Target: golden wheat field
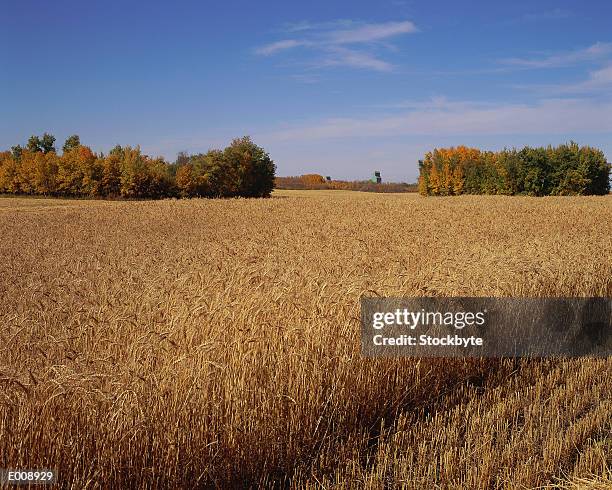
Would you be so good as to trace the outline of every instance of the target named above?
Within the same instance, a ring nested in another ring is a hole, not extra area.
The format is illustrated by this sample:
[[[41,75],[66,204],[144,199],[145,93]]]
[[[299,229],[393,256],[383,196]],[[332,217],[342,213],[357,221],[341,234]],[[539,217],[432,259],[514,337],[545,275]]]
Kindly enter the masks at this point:
[[[0,468],[55,468],[62,488],[426,488],[609,488],[612,484],[612,359],[539,360],[367,359],[360,357],[359,297],[363,296],[612,296],[612,197],[537,198],[481,196],[425,198],[412,194],[386,195],[336,191],[276,191],[271,199],[192,200],[145,202],[74,201],[12,198],[0,199]]]

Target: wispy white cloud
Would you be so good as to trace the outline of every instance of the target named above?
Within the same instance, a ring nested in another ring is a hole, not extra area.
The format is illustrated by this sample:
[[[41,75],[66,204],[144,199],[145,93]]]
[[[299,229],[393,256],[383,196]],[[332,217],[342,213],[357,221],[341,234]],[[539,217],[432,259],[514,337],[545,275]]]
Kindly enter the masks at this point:
[[[284,24],[281,30],[288,33],[302,32],[306,31],[321,30],[327,30],[343,28],[347,28],[358,24],[356,21],[348,19],[340,19],[332,21],[315,23],[307,21],[302,21],[294,23],[290,23]]]
[[[585,81],[582,85],[586,85],[587,89],[592,88],[601,87],[612,88],[612,65],[603,68],[592,72],[590,74],[589,80]]]
[[[586,99],[544,99],[532,104],[490,104],[484,105],[468,101],[451,102],[438,100],[429,105],[427,101],[414,109],[400,114],[387,114],[354,118],[335,118],[316,121],[310,124],[286,128],[260,135],[262,140],[279,142],[286,141],[312,141],[329,139],[387,137],[405,135],[432,135],[436,137],[458,135],[560,134],[564,134],[593,132],[597,133],[612,131],[612,102],[602,103]]]
[[[321,77],[317,74],[309,73],[299,73],[301,74],[297,74],[291,75],[291,78],[299,82],[306,84],[314,84],[319,82]]]
[[[301,47],[310,48],[314,53],[316,59],[313,65],[318,67],[329,66],[347,66],[378,71],[389,71],[394,67],[391,63],[381,59],[373,52],[375,48],[398,36],[416,32],[417,28],[412,21],[403,21],[379,23],[361,23],[349,20],[341,20],[332,22],[313,24],[306,22],[284,26],[286,32],[303,34],[298,38],[294,37],[273,42],[256,48],[255,52],[260,55],[271,55]],[[392,48],[391,44],[384,47]]]
[[[377,71],[392,71],[393,65],[367,52],[353,50],[342,47],[333,47],[328,50],[328,56],[316,65],[321,66],[346,66],[358,68],[369,69]]]
[[[422,100],[405,100],[388,104],[381,104],[373,106],[372,107],[380,109],[396,109],[401,110],[405,109],[420,110],[429,110],[438,109],[447,110],[454,109],[456,110],[479,107],[493,107],[496,105],[492,102],[476,101],[457,101],[448,99],[446,96],[433,96],[428,99]]]
[[[290,39],[286,39],[272,43],[271,43],[256,49],[256,53],[262,55],[271,55],[281,51],[290,49],[301,46],[307,45],[306,41],[300,40]]]
[[[533,92],[551,95],[586,94],[591,95],[612,94],[612,64],[605,67],[589,72],[588,78],[580,82],[561,84],[544,84],[518,85],[514,88],[526,89]]]
[[[328,43],[335,44],[368,43],[368,42],[379,41],[403,34],[413,33],[417,31],[416,25],[409,21],[401,22],[390,22],[378,24],[367,24],[356,28],[336,30],[329,33],[325,36]]]
[[[522,20],[528,22],[548,21],[564,19],[568,18],[572,15],[570,11],[559,8],[557,8],[550,10],[537,12],[527,13],[523,15]]]
[[[568,66],[583,62],[600,60],[612,55],[612,43],[598,42],[586,48],[560,53],[539,58],[509,58],[500,60],[501,63],[506,65],[523,68],[552,68]]]

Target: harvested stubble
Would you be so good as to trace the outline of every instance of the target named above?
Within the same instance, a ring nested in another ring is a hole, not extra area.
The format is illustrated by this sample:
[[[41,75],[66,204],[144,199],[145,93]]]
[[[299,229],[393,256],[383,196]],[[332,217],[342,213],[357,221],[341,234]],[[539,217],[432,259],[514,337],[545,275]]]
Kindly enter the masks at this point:
[[[0,467],[57,467],[61,486],[77,488],[280,486],[296,487],[517,488],[609,481],[612,450],[612,360],[501,360],[361,359],[359,351],[359,299],[361,295],[610,296],[612,292],[612,198],[518,198],[490,197],[424,198],[413,195],[377,195],[346,192],[285,191],[268,200],[216,200],[121,202],[0,199],[0,385]]]

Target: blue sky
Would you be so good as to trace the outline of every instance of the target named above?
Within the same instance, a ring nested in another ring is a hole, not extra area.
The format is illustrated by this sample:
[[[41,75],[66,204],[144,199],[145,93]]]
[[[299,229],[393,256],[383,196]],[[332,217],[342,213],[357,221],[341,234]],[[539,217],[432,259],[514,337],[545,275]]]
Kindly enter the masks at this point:
[[[612,159],[612,7],[611,1],[549,1],[477,2],[380,0],[376,1],[163,1],[2,1],[0,13],[0,148],[26,142],[29,135],[50,131],[61,141],[74,132],[96,151],[106,151],[116,144],[139,144],[146,153],[174,159],[178,151],[197,152],[226,145],[232,138],[247,134],[271,153],[281,176],[316,172],[336,178],[367,179],[375,169],[382,171],[384,180],[415,181],[418,159],[432,147],[465,144],[493,150],[511,146],[556,144],[571,140],[600,147]]]

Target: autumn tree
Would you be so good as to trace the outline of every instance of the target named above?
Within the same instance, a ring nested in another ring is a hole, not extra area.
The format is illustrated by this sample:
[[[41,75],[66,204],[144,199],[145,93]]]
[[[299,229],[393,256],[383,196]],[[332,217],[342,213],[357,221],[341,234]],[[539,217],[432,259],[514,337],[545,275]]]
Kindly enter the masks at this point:
[[[57,185],[58,159],[57,155],[53,152],[44,153],[41,151],[35,151],[23,150],[20,155],[20,159],[15,159],[12,155],[5,163],[0,180],[2,181],[1,185],[7,192],[44,195],[52,195],[56,193]]]
[[[437,162],[438,158],[437,159],[438,153],[435,149],[431,158],[431,163],[429,175],[429,181],[428,190],[430,194],[435,195],[440,195],[441,191],[441,178],[440,174],[438,170]]]
[[[442,195],[452,195],[452,173],[449,160],[447,155],[442,166],[442,172],[440,180],[441,180],[440,191]]]
[[[169,173],[168,166],[164,159],[160,157],[152,159],[148,157],[145,157],[147,172],[147,189],[145,197],[156,199],[167,197],[173,194],[174,182]]]
[[[461,162],[453,169],[452,182],[452,191],[454,195],[459,195],[463,193],[464,182],[464,178],[463,163]]]
[[[144,158],[140,151],[140,147],[132,148],[128,146],[123,148],[121,154],[121,165],[120,192],[121,196],[131,198],[146,197],[148,182],[146,163]]]
[[[182,151],[178,152],[177,157],[175,161],[175,166],[179,167],[183,165],[189,164],[191,159],[189,155],[186,151]]]
[[[33,151],[28,149],[23,152],[22,153],[19,164],[17,177],[19,184],[20,192],[26,194],[35,194],[36,188],[35,184],[38,162],[37,155],[43,158],[43,154],[41,150]]]
[[[171,195],[173,184],[168,167],[164,160],[160,158],[154,159],[142,154],[140,147],[133,148],[129,147],[124,147],[115,153],[121,160],[120,195],[127,198],[159,198]]]
[[[88,147],[80,145],[64,152],[59,161],[58,178],[58,192],[63,195],[82,196],[95,196],[100,194],[100,185],[103,173],[103,167],[101,162]]]
[[[175,182],[178,190],[181,197],[195,197],[197,194],[197,177],[195,173],[193,165],[189,163],[178,166],[176,173]]]
[[[59,158],[55,152],[42,153],[38,152],[33,154],[33,162],[32,187],[33,193],[40,195],[51,195],[55,194],[57,187],[58,162]]]
[[[19,163],[19,159],[15,157],[14,152],[0,152],[0,193],[20,193],[20,188],[18,183]]]
[[[120,195],[121,181],[121,176],[122,172],[121,168],[122,156],[122,152],[118,151],[116,146],[115,151],[111,151],[107,156],[103,158],[101,163],[102,169],[102,175],[100,185],[100,195],[110,197],[116,197]]]
[[[303,174],[300,178],[303,183],[305,188],[315,188],[322,185],[326,183],[325,179],[322,175],[318,174]]]

